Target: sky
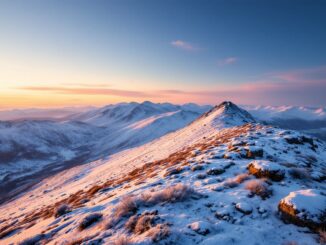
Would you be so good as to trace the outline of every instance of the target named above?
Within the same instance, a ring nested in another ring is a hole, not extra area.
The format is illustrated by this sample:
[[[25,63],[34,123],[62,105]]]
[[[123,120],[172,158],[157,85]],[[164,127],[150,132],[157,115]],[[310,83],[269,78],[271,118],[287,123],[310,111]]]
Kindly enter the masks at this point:
[[[90,105],[97,106],[126,101],[144,101],[182,103],[193,102],[201,104],[217,104],[224,100],[230,100],[238,104],[326,106],[326,1],[278,0],[269,1],[265,0],[217,0],[213,1],[203,0],[194,1],[174,0],[37,0],[1,0],[0,5],[0,108],[52,107]]]

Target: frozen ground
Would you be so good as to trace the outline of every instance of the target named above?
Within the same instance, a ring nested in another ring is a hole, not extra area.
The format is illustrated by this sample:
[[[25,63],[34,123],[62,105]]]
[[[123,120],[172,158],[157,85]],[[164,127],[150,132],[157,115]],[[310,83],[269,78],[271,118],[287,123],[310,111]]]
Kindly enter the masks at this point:
[[[326,149],[324,144],[317,139],[305,136],[297,132],[257,124],[249,114],[230,103],[223,103],[184,128],[169,134],[142,146],[115,154],[108,160],[100,160],[68,170],[41,182],[31,190],[23,194],[19,198],[0,207],[0,244],[6,244],[159,244],[317,244],[323,242],[325,225],[326,201],[325,193]]]
[[[64,169],[99,159],[103,159],[116,152],[149,142],[172,131],[179,129],[191,122],[208,109],[208,107],[191,104],[180,106],[169,104],[156,104],[149,102],[142,103],[125,103],[73,113],[61,119],[45,120],[39,120],[0,121],[0,198],[7,194],[5,186],[13,186],[20,182],[25,182],[37,178],[48,176],[45,170],[51,169],[50,174],[56,169]],[[26,116],[34,114],[27,110]],[[42,115],[46,112],[41,110]]]

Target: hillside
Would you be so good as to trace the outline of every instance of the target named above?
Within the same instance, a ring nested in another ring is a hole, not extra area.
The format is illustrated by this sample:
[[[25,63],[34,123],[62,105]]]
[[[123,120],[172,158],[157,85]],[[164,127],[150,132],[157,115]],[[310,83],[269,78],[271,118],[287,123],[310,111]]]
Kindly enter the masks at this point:
[[[11,196],[23,189],[27,188],[47,176],[71,167],[92,161],[105,158],[119,151],[141,145],[185,126],[209,109],[209,107],[190,104],[180,106],[169,104],[156,104],[149,102],[142,103],[122,103],[76,113],[65,118],[49,120],[34,120],[0,121],[0,204],[7,195]]]
[[[108,160],[100,160],[76,167],[44,180],[32,189],[13,201],[0,206],[0,244],[7,244],[153,244],[316,244],[325,242],[326,210],[325,182],[326,174],[326,145],[314,138],[303,135],[295,131],[285,130],[257,123],[250,114],[230,102],[224,102],[207,112],[187,126],[141,146],[112,155]]]

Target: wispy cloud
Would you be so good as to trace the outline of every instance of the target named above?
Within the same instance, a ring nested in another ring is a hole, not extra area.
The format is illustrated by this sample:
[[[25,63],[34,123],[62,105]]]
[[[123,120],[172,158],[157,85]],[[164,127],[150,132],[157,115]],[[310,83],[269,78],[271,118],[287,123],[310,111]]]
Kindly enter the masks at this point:
[[[324,94],[326,90],[326,66],[307,69],[293,70],[282,72],[274,72],[265,74],[257,80],[250,81],[236,85],[234,84],[212,87],[202,90],[184,89],[149,90],[145,91],[139,90],[132,90],[112,89],[104,87],[102,88],[98,87],[94,88],[81,86],[77,87],[62,86],[52,87],[32,86],[20,87],[17,89],[32,91],[48,92],[58,94],[85,95],[108,95],[134,99],[139,101],[142,100],[165,101],[180,103],[191,102],[216,104],[223,100],[231,100],[236,103],[249,104],[256,104],[279,105],[289,104],[296,105],[326,105],[326,98]]]
[[[190,51],[194,51],[198,50],[198,48],[191,44],[182,40],[174,40],[173,42],[172,40],[170,44],[174,47],[185,50]]]
[[[229,85],[217,87],[207,90],[199,90],[195,91],[185,90],[163,90],[157,92],[163,97],[176,98],[178,97],[189,98],[193,101],[201,103],[210,103],[215,104],[222,100],[231,100],[237,103],[248,104],[284,105],[319,105],[326,106],[326,98],[324,94],[326,90],[326,66],[312,68],[308,69],[291,70],[283,72],[276,72],[265,74],[258,80],[254,81],[250,81],[236,85]]]
[[[19,89],[23,90],[36,91],[45,91],[63,94],[70,94],[91,95],[108,95],[126,97],[144,97],[148,96],[148,94],[144,92],[140,91],[126,90],[113,89],[101,88],[95,88],[75,87],[76,88],[68,87],[53,87],[31,86],[27,86],[25,87],[20,87]]]
[[[237,62],[239,60],[238,57],[230,56],[232,57],[227,57],[218,61],[218,65],[221,66],[223,66],[233,64]]]

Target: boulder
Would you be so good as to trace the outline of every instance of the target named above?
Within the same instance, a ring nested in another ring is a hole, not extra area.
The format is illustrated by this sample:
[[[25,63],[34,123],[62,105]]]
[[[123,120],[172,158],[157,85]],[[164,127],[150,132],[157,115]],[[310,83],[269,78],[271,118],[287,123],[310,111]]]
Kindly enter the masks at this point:
[[[322,191],[313,189],[308,189],[306,190],[301,190],[292,192],[287,196],[280,201],[278,207],[282,220],[287,223],[292,223],[301,226],[308,227],[314,230],[319,230],[317,229],[326,230],[326,195]]]
[[[284,178],[285,174],[285,171],[283,167],[276,163],[270,161],[262,160],[258,160],[260,161],[255,160],[255,161],[250,162],[247,168],[250,174],[251,174],[259,178],[268,178],[274,181],[280,181]]]
[[[201,235],[206,235],[210,233],[210,230],[211,226],[208,222],[202,221],[197,221],[199,222],[194,222],[189,225],[188,227],[192,230]]]
[[[205,172],[209,175],[219,175],[225,172],[226,171],[222,168],[212,168],[206,171],[208,172]]]
[[[235,205],[235,209],[242,213],[247,215],[252,213],[253,209],[254,208],[250,207],[252,206],[247,203],[239,202],[241,203],[238,203]]]
[[[245,152],[246,152],[244,157],[250,159],[260,158],[263,157],[263,149],[262,149],[258,147],[252,146],[248,146],[245,148]]]

